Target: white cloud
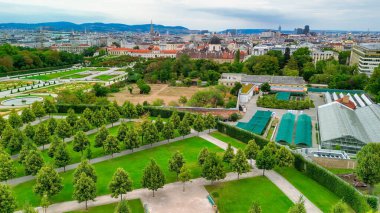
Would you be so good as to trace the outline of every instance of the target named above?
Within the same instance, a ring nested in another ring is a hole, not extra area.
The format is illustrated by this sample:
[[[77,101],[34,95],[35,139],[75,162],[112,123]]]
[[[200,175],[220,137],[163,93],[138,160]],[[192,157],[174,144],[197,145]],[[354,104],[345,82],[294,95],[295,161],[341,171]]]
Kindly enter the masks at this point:
[[[57,21],[69,21],[77,23],[88,22],[118,22],[128,24],[138,24],[149,23],[151,18],[156,23],[167,25],[181,25],[193,29],[202,29],[219,30],[229,28],[276,28],[280,23],[285,30],[309,24],[312,29],[330,29],[363,30],[369,28],[373,30],[380,30],[379,14],[380,0],[291,0],[223,0],[102,0],[27,0],[0,0],[0,21],[5,22],[34,22]]]

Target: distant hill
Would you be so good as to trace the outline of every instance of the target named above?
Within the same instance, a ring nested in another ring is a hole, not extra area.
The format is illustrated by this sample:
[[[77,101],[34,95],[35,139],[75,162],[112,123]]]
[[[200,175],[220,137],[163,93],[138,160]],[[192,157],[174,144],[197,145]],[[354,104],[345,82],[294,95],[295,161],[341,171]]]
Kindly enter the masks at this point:
[[[0,29],[10,29],[33,30],[39,30],[42,26],[42,28],[54,31],[82,31],[86,30],[89,32],[118,32],[122,31],[139,32],[150,32],[150,24],[136,25],[130,25],[115,23],[89,23],[77,24],[69,22],[46,22],[44,23],[35,23],[31,24],[25,23],[0,23]],[[184,27],[180,26],[170,26],[158,25],[154,25],[154,30],[161,33],[165,33],[169,30],[169,33],[189,33],[190,30]]]

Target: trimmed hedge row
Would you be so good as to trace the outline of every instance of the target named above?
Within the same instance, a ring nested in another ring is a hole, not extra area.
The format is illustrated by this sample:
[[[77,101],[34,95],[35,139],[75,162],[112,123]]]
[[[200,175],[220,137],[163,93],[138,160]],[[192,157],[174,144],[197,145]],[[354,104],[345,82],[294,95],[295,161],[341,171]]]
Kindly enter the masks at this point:
[[[372,208],[377,209],[377,205],[378,201],[377,197],[364,195],[356,189],[346,182],[329,171],[322,167],[316,164],[306,160],[302,155],[298,154],[294,154],[295,158],[295,165],[296,169],[303,172],[308,176],[319,183],[327,188],[338,196],[343,198],[343,200],[347,203],[357,212],[368,212]]]
[[[108,105],[98,105],[82,104],[78,105],[74,104],[57,104],[57,109],[58,113],[68,113],[66,112],[70,109],[72,109],[77,113],[81,113],[87,108],[92,109],[90,110],[94,111],[101,108],[101,107],[108,108]]]
[[[151,116],[156,117],[159,115],[163,118],[168,118],[172,116],[173,110],[166,108],[150,106],[144,106],[143,109],[144,107],[145,112],[149,112]],[[185,114],[185,112],[179,111],[177,111],[178,114],[181,119],[182,119]]]
[[[368,212],[370,208],[377,209],[379,200],[376,196],[372,196],[364,195],[352,186],[329,171],[318,165],[305,159],[302,155],[296,153],[292,153],[295,157],[294,167],[298,170],[304,173],[311,178],[316,181],[323,186],[327,188],[339,197],[342,197],[344,201],[348,204],[357,212]],[[254,139],[260,147],[265,146],[269,141],[269,140],[253,133],[218,121],[217,126],[218,131],[243,142],[246,143],[250,140]]]

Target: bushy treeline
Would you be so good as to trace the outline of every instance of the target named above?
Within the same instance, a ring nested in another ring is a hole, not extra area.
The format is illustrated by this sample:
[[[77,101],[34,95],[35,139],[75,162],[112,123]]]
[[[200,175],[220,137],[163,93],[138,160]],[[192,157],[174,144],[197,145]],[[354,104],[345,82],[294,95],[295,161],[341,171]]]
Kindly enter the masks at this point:
[[[70,53],[64,51],[60,52],[48,49],[35,49],[31,48],[15,47],[8,44],[4,44],[0,46],[0,73],[10,72],[14,71],[34,69],[40,68],[51,67],[55,67],[67,65],[82,62],[84,56]]]
[[[314,106],[313,101],[308,98],[304,100],[288,100],[290,101],[278,100],[276,99],[275,95],[263,95],[265,96],[260,96],[257,101],[257,106],[266,108],[285,109],[301,110],[306,109],[313,108]]]

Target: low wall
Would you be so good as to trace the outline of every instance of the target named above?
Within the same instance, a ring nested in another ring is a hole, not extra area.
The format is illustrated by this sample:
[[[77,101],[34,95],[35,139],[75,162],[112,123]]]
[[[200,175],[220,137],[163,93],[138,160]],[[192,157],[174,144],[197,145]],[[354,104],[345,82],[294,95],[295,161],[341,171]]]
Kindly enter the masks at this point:
[[[329,168],[348,169],[352,169],[356,168],[357,163],[355,160],[347,159],[337,159],[327,158],[311,157],[312,160],[316,163],[324,167]]]

